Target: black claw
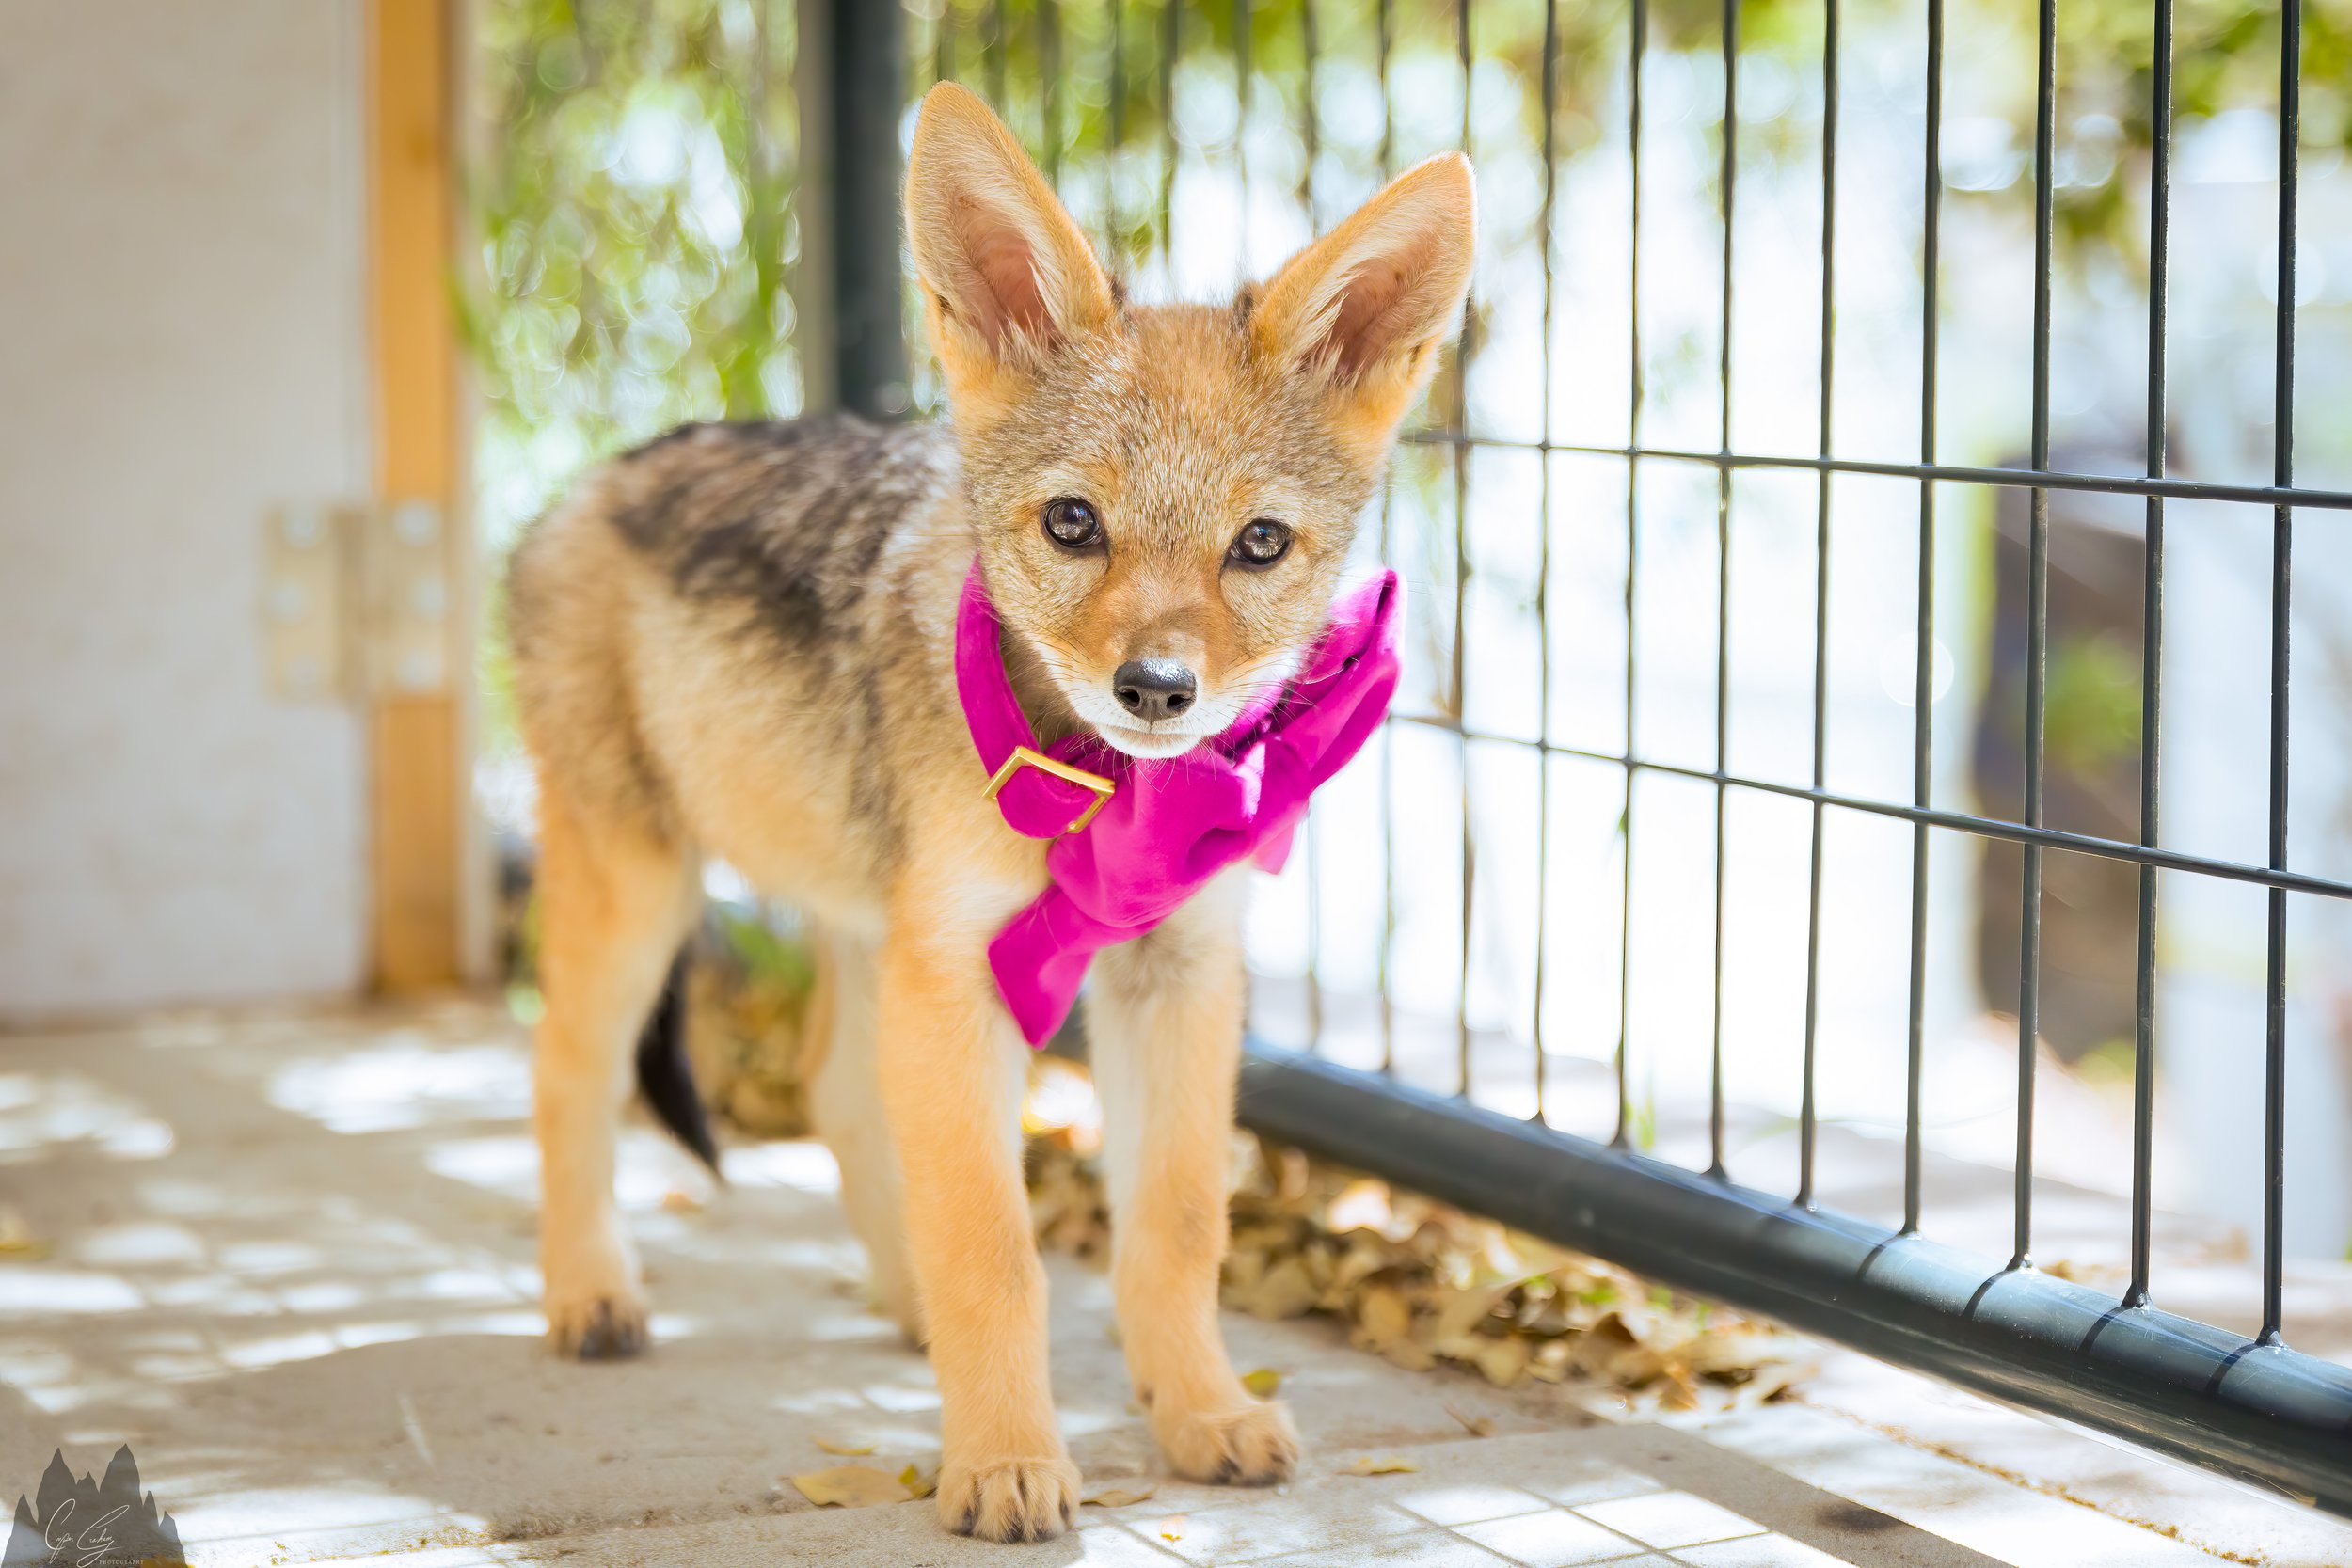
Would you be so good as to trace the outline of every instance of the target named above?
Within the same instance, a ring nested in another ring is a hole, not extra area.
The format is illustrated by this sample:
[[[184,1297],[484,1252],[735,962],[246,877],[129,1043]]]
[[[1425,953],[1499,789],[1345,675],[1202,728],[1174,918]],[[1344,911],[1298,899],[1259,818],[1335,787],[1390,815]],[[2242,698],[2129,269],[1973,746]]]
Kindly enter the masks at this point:
[[[639,1353],[644,1347],[643,1326],[616,1319],[609,1303],[598,1303],[589,1324],[580,1336],[575,1354],[581,1360],[604,1360],[628,1358]]]
[[[967,1508],[958,1528],[957,1533],[969,1536],[976,1532],[977,1509],[976,1504]]]
[[[1220,1460],[1216,1480],[1220,1484],[1229,1484],[1239,1479],[1240,1467],[1236,1459],[1231,1455],[1225,1455]]]

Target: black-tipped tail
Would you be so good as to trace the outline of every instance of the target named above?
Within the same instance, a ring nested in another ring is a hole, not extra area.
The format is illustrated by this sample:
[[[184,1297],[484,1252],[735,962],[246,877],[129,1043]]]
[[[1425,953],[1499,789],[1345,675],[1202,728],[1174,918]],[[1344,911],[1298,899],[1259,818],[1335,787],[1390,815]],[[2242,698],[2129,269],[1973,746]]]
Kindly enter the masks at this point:
[[[638,1088],[659,1121],[683,1145],[717,1175],[721,1166],[707,1111],[695,1085],[685,1039],[687,958],[682,951],[672,966],[661,993],[640,1036],[635,1059]]]

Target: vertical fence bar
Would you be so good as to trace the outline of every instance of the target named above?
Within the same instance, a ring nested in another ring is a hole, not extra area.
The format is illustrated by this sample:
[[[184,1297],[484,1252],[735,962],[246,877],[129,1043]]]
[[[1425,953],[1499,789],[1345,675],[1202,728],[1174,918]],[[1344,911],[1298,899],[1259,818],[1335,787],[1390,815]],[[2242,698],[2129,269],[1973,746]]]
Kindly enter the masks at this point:
[[[1006,63],[1008,33],[1004,0],[988,0],[985,14],[984,71],[991,107],[1001,117],[1009,112],[1006,81]]]
[[[2167,468],[2167,397],[2169,171],[2172,107],[2172,0],[2155,0],[2152,99],[2145,473],[2161,479]],[[2155,1059],[2157,877],[2154,868],[2143,865],[2138,871],[2137,946],[2132,1195],[2131,1275],[2122,1305],[2136,1307],[2149,1306],[2152,1243],[2153,1100]],[[2155,848],[2160,837],[2165,515],[2163,499],[2151,496],[2145,502],[2141,769],[2141,845]]]
[[[2282,0],[2281,22],[2274,417],[2274,483],[2283,488],[2293,483],[2295,336],[2301,0]],[[2282,1309],[2286,1033],[2286,894],[2275,886],[2268,894],[2264,1174],[2263,1318],[2260,1338],[2265,1345],[2281,1343]],[[2269,808],[2269,865],[2281,871],[2287,867],[2288,838],[2293,507],[2280,504],[2274,512],[2270,662]]]
[[[1049,183],[1058,191],[1064,148],[1061,87],[1063,73],[1060,0],[1037,0],[1036,24],[1041,77],[1041,104],[1043,172]]]
[[[2049,467],[2049,363],[2054,230],[2055,0],[2040,0],[2036,127],[2035,265],[2032,390],[2031,465],[2037,471]],[[2012,1269],[2030,1266],[2034,1108],[2039,1009],[2042,866],[2040,844],[2021,846],[2022,916]],[[2046,692],[2048,509],[2047,490],[2030,491],[2029,513],[2024,820],[2030,828],[2042,826],[2044,782],[2043,710]]]
[[[1933,465],[1936,450],[1941,180],[1940,166],[1944,33],[1943,0],[1927,0],[1926,123],[1923,154],[1923,207],[1920,426],[1921,465]],[[1913,823],[1912,894],[1907,1034],[1903,1234],[1917,1234],[1922,1221],[1923,1101],[1929,890],[1929,830],[1923,821]],[[1934,628],[1935,492],[1932,480],[1921,479],[1919,488],[1914,743],[1914,806],[1923,812],[1930,807],[1932,784],[1932,729]]]
[[[1306,984],[1310,1051],[1320,1051],[1325,1024],[1325,1003],[1319,968],[1322,936],[1321,907],[1323,892],[1321,834],[1311,812],[1302,826],[1309,903],[1307,927],[1308,952]],[[1302,91],[1300,127],[1305,154],[1297,195],[1307,216],[1310,235],[1316,233],[1315,170],[1318,142],[1316,90],[1318,46],[1314,0],[1301,0]]]
[[[1558,0],[1546,0],[1540,87],[1544,182],[1538,223],[1542,281],[1543,385],[1538,406],[1543,443],[1552,440],[1551,356],[1554,325],[1553,229],[1557,173],[1555,122],[1557,108]],[[1549,893],[1549,755],[1539,744],[1537,751],[1536,889],[1532,1027],[1534,1105],[1534,1119],[1544,1123],[1548,1072],[1545,1054],[1544,1014]],[[1540,661],[1538,737],[1548,742],[1551,676],[1549,611],[1551,453],[1539,451],[1537,579],[1535,604]]]
[[[1396,835],[1394,822],[1395,721],[1392,715],[1382,722],[1378,799],[1383,832],[1383,932],[1377,966],[1380,1030],[1380,1071],[1391,1072],[1394,1065],[1394,1014],[1390,985],[1391,958],[1397,931],[1395,887]],[[1389,69],[1392,37],[1391,0],[1377,0],[1375,14],[1375,67],[1380,94],[1379,170],[1384,182],[1393,171],[1393,112],[1390,93]],[[1380,555],[1383,565],[1393,566],[1393,480],[1384,480],[1380,514]]]
[[[1253,79],[1250,0],[1233,0],[1232,13],[1236,86],[1234,153],[1241,196],[1236,225],[1237,259],[1237,279],[1248,278],[1250,270],[1249,222],[1249,180],[1247,140],[1253,100]]]
[[[1709,1113],[1709,1172],[1724,1174],[1723,1030],[1727,841],[1726,825],[1730,693],[1731,471],[1726,460],[1716,466],[1718,572],[1712,918]],[[1722,0],[1720,28],[1724,80],[1719,179],[1719,214],[1722,229],[1719,317],[1719,455],[1727,460],[1731,451],[1734,271],[1737,155],[1738,0]]]
[[[909,372],[904,335],[898,189],[902,178],[898,127],[907,87],[902,8],[896,5],[862,8],[847,0],[825,0],[822,137],[830,154],[830,180],[818,227],[828,242],[833,319],[831,381],[842,408],[870,420],[898,420],[908,412]]]
[[[1835,262],[1839,42],[1839,0],[1824,0],[1822,199],[1820,249],[1819,454],[1826,460],[1831,452],[1834,401]],[[1814,1204],[1818,1123],[1817,1087],[1820,935],[1825,816],[1819,800],[1812,802],[1801,1114],[1799,1205]],[[1831,477],[1824,468],[1817,483],[1815,653],[1813,681],[1812,786],[1817,793],[1826,788],[1831,509]]]
[[[1301,126],[1303,159],[1298,198],[1305,212],[1310,235],[1319,234],[1320,227],[1315,190],[1315,171],[1319,155],[1318,66],[1320,49],[1315,0],[1301,0],[1300,15],[1302,60],[1301,100],[1302,103]]]
[[[1165,267],[1172,275],[1174,266],[1172,245],[1172,204],[1177,157],[1174,126],[1174,81],[1176,59],[1181,40],[1182,0],[1162,0],[1158,68],[1158,85],[1161,114],[1161,172],[1157,212],[1157,236]]]
[[[1624,601],[1626,636],[1621,868],[1620,1034],[1615,1055],[1617,1111],[1613,1145],[1625,1146],[1630,1131],[1629,1059],[1633,876],[1636,712],[1638,688],[1637,611],[1641,425],[1644,398],[1640,302],[1642,185],[1643,79],[1647,40],[1647,0],[1631,0],[1629,76],[1629,406],[1626,533],[1627,553]]]
[[[1472,816],[1466,688],[1468,620],[1467,594],[1470,567],[1467,538],[1467,516],[1469,497],[1468,383],[1474,341],[1475,304],[1465,307],[1456,356],[1452,445],[1455,565],[1452,697],[1455,716],[1464,729],[1459,748],[1461,812],[1461,948],[1456,1025],[1460,1093],[1467,1099],[1472,1090],[1472,1037],[1470,1023],[1476,845]],[[1457,58],[1462,79],[1461,150],[1467,155],[1471,144],[1471,94],[1470,0],[1456,0]]]
[[[1125,95],[1127,76],[1125,54],[1125,16],[1127,0],[1108,0],[1108,55],[1107,149],[1103,163],[1103,210],[1114,271],[1124,279],[1131,265],[1130,236],[1125,223],[1120,193],[1120,156],[1126,142]]]

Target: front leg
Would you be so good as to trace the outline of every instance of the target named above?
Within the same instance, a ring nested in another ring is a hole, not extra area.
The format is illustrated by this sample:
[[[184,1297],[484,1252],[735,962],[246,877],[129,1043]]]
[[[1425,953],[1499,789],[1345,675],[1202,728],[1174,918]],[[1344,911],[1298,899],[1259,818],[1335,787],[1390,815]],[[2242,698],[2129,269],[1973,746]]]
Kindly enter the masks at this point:
[[[1240,934],[1243,876],[1230,872],[1148,936],[1099,955],[1087,1005],[1092,1065],[1104,1113],[1104,1156],[1112,1214],[1114,1291],[1130,1370],[1162,1451],[1179,1473],[1201,1481],[1264,1484],[1286,1478],[1297,1462],[1298,1441],[1284,1405],[1254,1399],[1240,1384],[1228,1359],[1218,1317],[1219,1281],[1228,1235],[1230,1146],[1245,996]]]
[[[943,1462],[936,1497],[942,1520],[951,1529],[997,1541],[1046,1540],[1073,1525],[1080,1478],[1060,1437],[1048,1382],[1046,1281],[1037,1253],[1021,1164],[1020,1110],[1026,1053],[993,990],[980,947],[939,929],[935,899],[900,904],[882,958],[878,1035],[883,1101],[903,1168],[908,1243],[942,1402]]]

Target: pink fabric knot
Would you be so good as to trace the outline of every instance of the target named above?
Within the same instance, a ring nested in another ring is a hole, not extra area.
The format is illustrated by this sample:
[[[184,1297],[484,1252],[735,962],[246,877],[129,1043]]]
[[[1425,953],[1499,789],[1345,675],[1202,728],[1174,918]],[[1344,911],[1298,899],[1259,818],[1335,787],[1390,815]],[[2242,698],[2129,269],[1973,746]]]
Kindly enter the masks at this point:
[[[961,600],[955,649],[959,691],[985,778],[991,778],[1022,745],[1112,782],[1115,791],[1085,830],[1068,831],[1096,801],[1097,791],[1025,765],[1014,770],[995,799],[1006,822],[1025,836],[1055,839],[1046,858],[1049,885],[990,942],[989,958],[1001,996],[1027,1041],[1041,1045],[1067,1018],[1094,951],[1147,933],[1222,870],[1248,856],[1268,871],[1279,870],[1314,792],[1354,756],[1384,719],[1399,675],[1395,641],[1397,577],[1388,570],[1336,601],[1327,628],[1293,680],[1224,733],[1180,759],[1134,759],[1086,735],[1039,749],[1004,669],[999,625],[976,560]]]

